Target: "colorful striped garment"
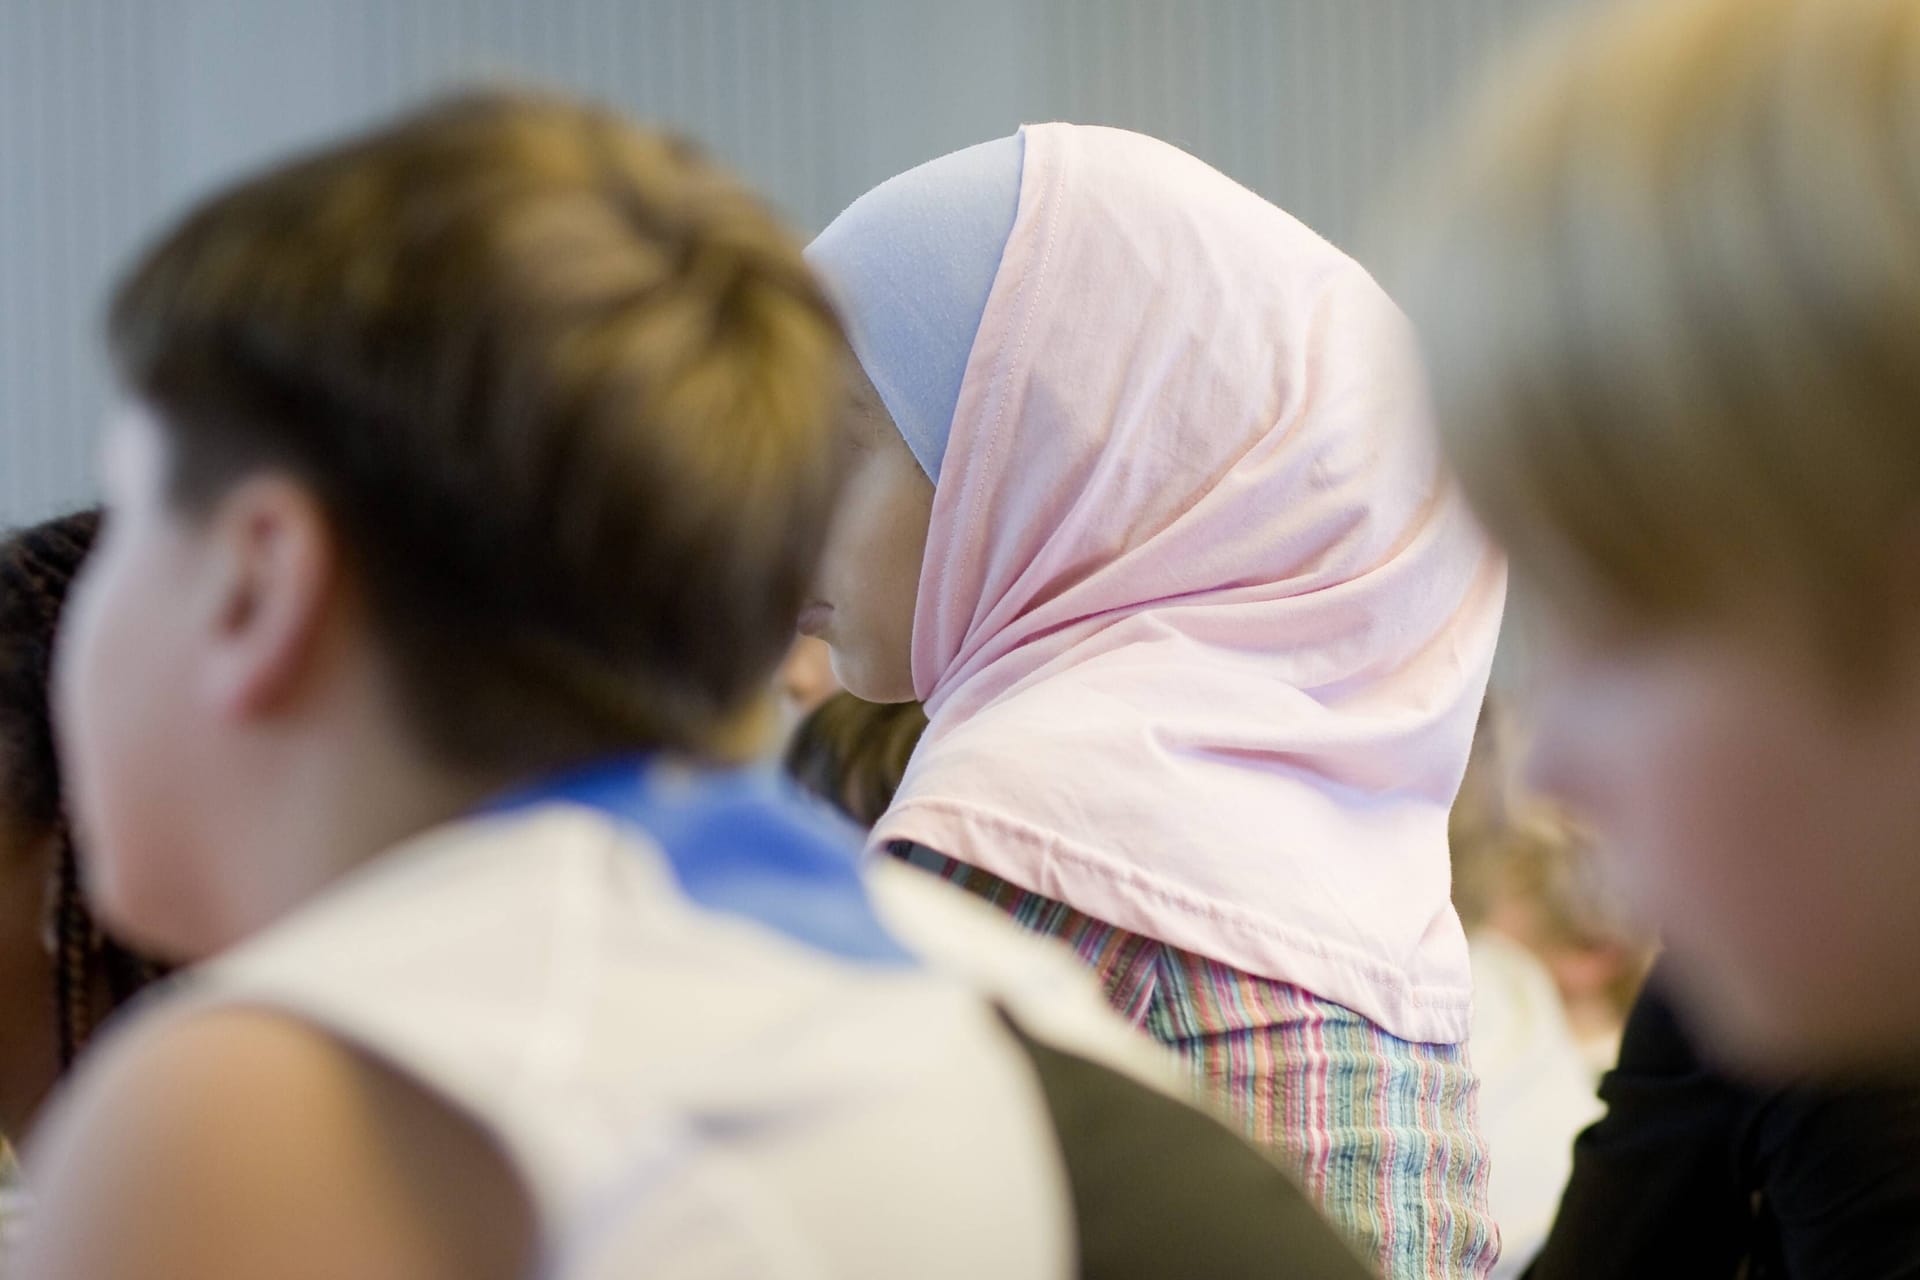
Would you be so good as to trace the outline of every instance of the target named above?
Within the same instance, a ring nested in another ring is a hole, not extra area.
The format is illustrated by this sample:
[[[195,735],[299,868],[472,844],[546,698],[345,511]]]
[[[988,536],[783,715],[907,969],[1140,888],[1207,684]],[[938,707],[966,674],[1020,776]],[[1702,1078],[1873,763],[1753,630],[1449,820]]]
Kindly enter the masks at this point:
[[[893,853],[990,901],[1035,933],[1061,939],[1098,973],[1110,1002],[1132,1022],[1178,1053],[1191,1072],[1198,1093],[1289,1166],[1322,1208],[1392,1280],[1483,1280],[1498,1257],[1498,1237],[1488,1209],[1488,1157],[1477,1123],[1477,1086],[1464,1045],[1424,1044],[1397,1039],[1355,1012],[1286,983],[1259,978],[1102,921],[918,845],[896,844]]]

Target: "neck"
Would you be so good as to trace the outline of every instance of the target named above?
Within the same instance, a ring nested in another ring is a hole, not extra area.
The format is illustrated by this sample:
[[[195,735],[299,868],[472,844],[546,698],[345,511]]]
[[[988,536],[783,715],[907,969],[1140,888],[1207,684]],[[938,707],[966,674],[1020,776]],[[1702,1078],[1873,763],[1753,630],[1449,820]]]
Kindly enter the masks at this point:
[[[193,959],[221,950],[273,924],[360,867],[430,829],[465,816],[515,780],[447,768],[418,746],[376,700],[339,698],[321,718],[261,736],[235,753],[247,776],[225,780],[218,804],[205,806],[215,824],[204,843],[219,854],[202,871],[200,890],[211,914],[202,920]]]
[[[420,834],[469,814],[498,789],[492,784],[420,767],[416,762],[392,761],[383,770],[364,757],[345,770],[314,766],[287,776],[278,796],[277,813],[266,828],[274,833],[275,857],[259,860],[260,875],[246,878],[246,902],[236,902],[235,922],[247,934],[263,928],[321,893],[338,880]]]

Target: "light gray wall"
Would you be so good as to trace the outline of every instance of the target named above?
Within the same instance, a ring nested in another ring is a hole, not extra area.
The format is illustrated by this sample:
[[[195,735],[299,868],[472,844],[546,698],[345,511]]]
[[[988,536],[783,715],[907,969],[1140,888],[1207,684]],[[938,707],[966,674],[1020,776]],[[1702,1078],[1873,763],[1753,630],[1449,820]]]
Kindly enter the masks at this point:
[[[1070,119],[1142,128],[1185,146],[1342,241],[1433,116],[1492,47],[1562,0],[394,0],[0,0],[0,364],[0,523],[37,518],[90,495],[92,443],[109,395],[94,336],[104,288],[132,248],[186,201],[237,169],[467,78],[516,74],[583,90],[695,135],[761,185],[804,229],[816,229],[867,186],[935,154],[1009,131],[1023,120]]]

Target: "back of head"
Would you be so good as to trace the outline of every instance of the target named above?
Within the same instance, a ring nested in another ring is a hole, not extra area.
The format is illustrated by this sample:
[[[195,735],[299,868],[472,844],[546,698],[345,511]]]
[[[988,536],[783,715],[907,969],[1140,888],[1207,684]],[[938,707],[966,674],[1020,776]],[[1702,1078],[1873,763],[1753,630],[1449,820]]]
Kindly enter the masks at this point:
[[[113,298],[110,343],[127,390],[154,411],[170,449],[172,498],[189,513],[209,508],[236,479],[263,468],[289,472],[319,497],[366,597],[410,721],[429,750],[458,767],[522,773],[620,749],[712,750],[729,720],[758,697],[786,642],[824,532],[836,474],[828,418],[841,383],[838,328],[787,233],[753,196],[685,145],[564,99],[499,92],[456,98],[237,185],[194,211],[136,264]]]
[[[1910,421],[1920,377],[1910,346],[1920,329],[1920,169],[1913,122],[1920,107],[1920,8],[1904,0],[1640,0],[1546,40],[1517,75],[1499,80],[1465,146],[1448,153],[1413,227],[1395,290],[1424,332],[1449,449],[1483,514],[1533,579],[1556,591],[1585,591],[1642,617],[1671,616],[1725,598],[1765,565],[1809,599],[1849,646],[1873,635],[1865,581],[1882,569],[1889,535],[1911,516],[1920,440]]]

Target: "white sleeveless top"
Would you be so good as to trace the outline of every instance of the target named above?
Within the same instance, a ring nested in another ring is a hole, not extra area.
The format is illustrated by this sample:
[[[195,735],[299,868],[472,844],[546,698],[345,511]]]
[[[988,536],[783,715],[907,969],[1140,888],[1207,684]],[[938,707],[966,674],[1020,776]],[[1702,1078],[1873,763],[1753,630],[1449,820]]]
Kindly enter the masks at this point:
[[[233,1005],[274,1008],[374,1054],[481,1125],[506,1154],[538,1209],[540,1275],[575,1280],[636,1276],[1051,1279],[1076,1271],[1072,1196],[1044,1093],[999,1010],[1009,1011],[1025,1033],[1162,1088],[1164,1059],[1110,1014],[1074,960],[916,870],[886,865],[857,870],[840,835],[753,784],[630,764],[591,772],[421,838],[372,863],[286,921],[205,968],[162,1016]]]

